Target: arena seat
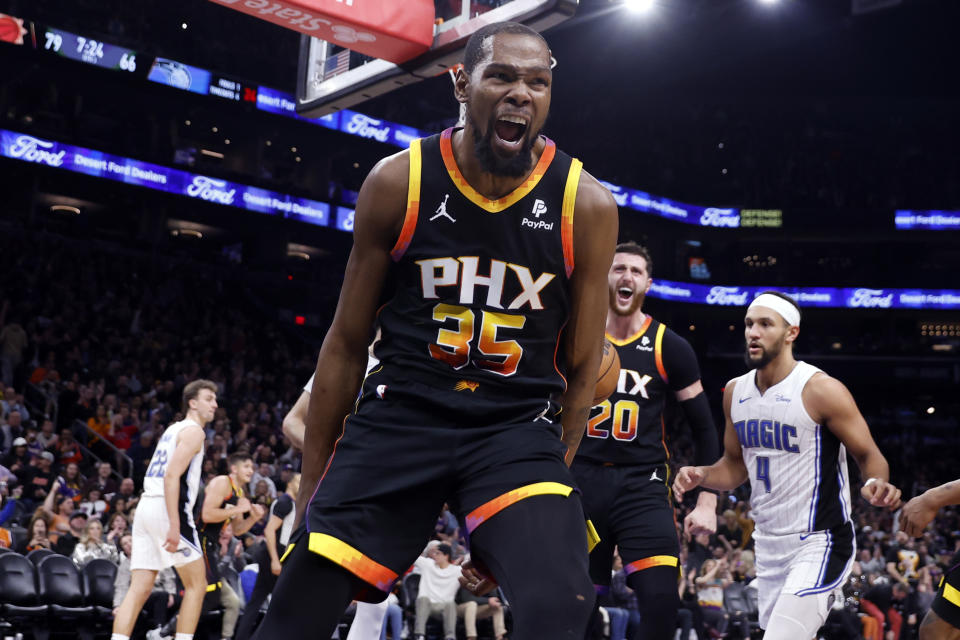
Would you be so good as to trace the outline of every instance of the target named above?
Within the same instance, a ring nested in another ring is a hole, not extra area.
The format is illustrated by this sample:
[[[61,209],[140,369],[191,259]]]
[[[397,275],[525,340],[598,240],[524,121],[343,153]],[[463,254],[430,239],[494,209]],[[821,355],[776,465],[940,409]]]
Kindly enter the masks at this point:
[[[44,549],[35,549],[27,553],[26,558],[30,561],[37,567],[41,561],[48,556],[55,555],[55,552],[48,549]]]
[[[0,622],[9,624],[16,628],[32,625],[34,637],[38,640],[49,638],[49,630],[46,625],[48,607],[41,603],[38,595],[35,566],[22,555],[15,553],[5,553],[0,556]]]
[[[745,619],[749,625],[749,629],[744,631],[749,632],[752,636],[753,631],[759,628],[758,616],[755,604],[751,602],[747,594],[748,591],[756,591],[752,589],[747,589],[743,583],[734,582],[724,589],[723,595],[724,607],[727,612],[731,614],[731,622],[734,622],[737,618]]]
[[[105,559],[94,559],[85,566],[82,571],[87,604],[92,607],[96,620],[113,619],[113,606],[114,584],[117,572],[117,566]]]
[[[85,604],[85,600],[82,577],[79,570],[70,558],[57,554],[52,554],[42,559],[37,566],[38,590],[41,602],[48,605],[53,628],[68,626],[83,640],[92,640],[94,636],[90,623],[94,614],[94,607]]]

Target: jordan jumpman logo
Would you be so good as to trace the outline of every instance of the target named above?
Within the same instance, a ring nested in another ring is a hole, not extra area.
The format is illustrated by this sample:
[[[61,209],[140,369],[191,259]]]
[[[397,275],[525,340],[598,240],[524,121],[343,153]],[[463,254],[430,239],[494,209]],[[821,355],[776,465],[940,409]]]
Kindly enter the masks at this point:
[[[446,203],[449,197],[449,194],[445,194],[444,200],[440,204],[437,209],[435,215],[428,220],[432,221],[440,217],[444,217],[448,218],[451,222],[457,222],[447,211],[446,207]]]

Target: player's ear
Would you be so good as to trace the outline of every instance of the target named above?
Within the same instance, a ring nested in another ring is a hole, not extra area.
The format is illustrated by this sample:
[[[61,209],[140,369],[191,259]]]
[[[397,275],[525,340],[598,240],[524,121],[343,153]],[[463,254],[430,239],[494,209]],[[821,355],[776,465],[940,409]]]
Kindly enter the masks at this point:
[[[467,88],[469,84],[469,76],[465,71],[463,65],[459,65],[455,74],[454,83],[454,94],[458,102],[463,103],[467,103]]]
[[[648,293],[652,285],[652,279],[648,279],[648,282],[645,289],[644,294]]]
[[[786,337],[786,342],[793,343],[797,338],[799,334],[799,326],[794,326],[792,325],[788,327]]]

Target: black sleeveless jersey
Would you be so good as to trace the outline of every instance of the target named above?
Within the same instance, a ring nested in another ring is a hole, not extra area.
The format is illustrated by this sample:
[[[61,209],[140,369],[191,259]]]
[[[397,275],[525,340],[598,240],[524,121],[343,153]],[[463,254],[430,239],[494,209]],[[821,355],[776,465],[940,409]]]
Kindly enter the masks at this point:
[[[663,413],[668,396],[675,388],[670,382],[664,362],[664,343],[667,338],[672,344],[684,340],[649,315],[639,332],[623,341],[607,336],[618,352],[621,369],[617,388],[610,398],[592,408],[588,426],[577,453],[577,457],[600,463],[628,464],[651,466],[664,463],[669,457],[666,441]]]
[[[226,521],[211,523],[201,522],[201,535],[205,541],[213,544],[218,542],[220,534]],[[240,498],[244,495],[243,489],[234,484],[232,478],[228,477],[231,488],[231,494],[218,508],[225,508],[228,506],[235,506]],[[201,511],[201,519],[202,521],[202,509]]]
[[[394,287],[392,295],[377,315],[382,336],[373,349],[384,371],[444,388],[470,391],[471,398],[504,396],[549,397],[565,389],[564,356],[560,337],[570,309],[569,278],[573,269],[573,211],[582,164],[556,149],[555,143],[547,139],[541,157],[526,182],[502,199],[490,200],[480,195],[465,181],[456,164],[451,143],[453,128],[411,144],[407,212],[399,239],[392,251]]]

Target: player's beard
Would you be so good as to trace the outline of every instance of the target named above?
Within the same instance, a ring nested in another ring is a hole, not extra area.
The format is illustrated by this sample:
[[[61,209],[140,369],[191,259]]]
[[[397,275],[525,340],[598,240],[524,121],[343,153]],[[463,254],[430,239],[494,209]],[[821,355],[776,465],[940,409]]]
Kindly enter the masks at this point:
[[[760,346],[761,353],[759,357],[755,358],[751,357],[749,351],[749,342],[745,347],[745,361],[748,367],[752,367],[756,369],[762,369],[779,355],[783,349],[785,344],[785,334],[779,341],[772,345],[770,349]]]
[[[518,152],[513,156],[504,158],[496,154],[493,149],[492,140],[496,120],[493,116],[484,133],[482,133],[479,124],[468,111],[467,116],[473,129],[475,155],[482,169],[486,172],[497,176],[508,177],[524,177],[529,173],[533,160],[532,148],[539,135],[539,131],[534,132],[528,127],[524,134],[523,144]]]
[[[631,316],[641,309],[645,298],[645,294],[635,292],[627,309],[624,311],[617,303],[616,296],[617,298],[616,288],[608,289],[609,301],[609,307],[617,316],[626,317]]]

